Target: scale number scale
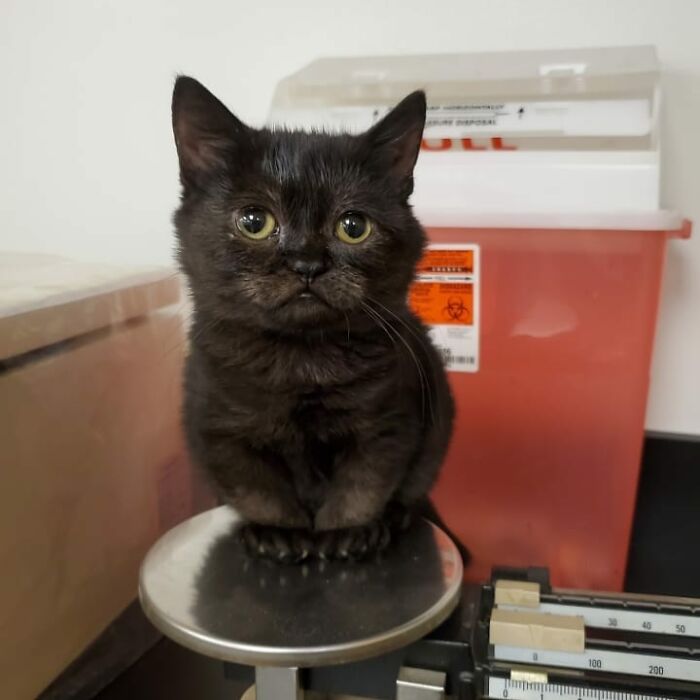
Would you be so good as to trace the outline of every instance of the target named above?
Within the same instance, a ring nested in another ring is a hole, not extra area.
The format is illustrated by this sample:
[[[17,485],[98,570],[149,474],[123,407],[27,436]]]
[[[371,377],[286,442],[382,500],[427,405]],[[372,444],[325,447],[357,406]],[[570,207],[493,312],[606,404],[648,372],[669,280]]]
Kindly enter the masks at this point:
[[[538,650],[502,645],[494,645],[493,658],[500,661],[561,667],[644,676],[659,679],[667,679],[700,682],[700,660],[680,657],[657,656],[649,654],[612,651],[601,649],[587,649],[581,653]]]
[[[579,616],[584,618],[587,627],[617,629],[627,631],[650,632],[681,636],[696,637],[700,638],[700,617],[696,615],[687,615],[652,611],[646,612],[635,610],[587,606],[580,606],[564,603],[542,603],[536,611],[551,614]],[[499,605],[498,608],[522,611],[531,611],[531,609],[508,605]]]

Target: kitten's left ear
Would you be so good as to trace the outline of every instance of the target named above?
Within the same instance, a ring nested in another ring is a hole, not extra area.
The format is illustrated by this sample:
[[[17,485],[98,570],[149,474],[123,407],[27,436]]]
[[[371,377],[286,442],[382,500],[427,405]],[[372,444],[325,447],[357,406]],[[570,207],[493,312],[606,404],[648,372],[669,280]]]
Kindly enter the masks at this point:
[[[415,91],[407,96],[393,109],[365,134],[374,155],[381,154],[385,163],[396,177],[405,182],[405,196],[411,195],[413,187],[413,171],[419,152],[426,116],[426,97],[424,91]]]

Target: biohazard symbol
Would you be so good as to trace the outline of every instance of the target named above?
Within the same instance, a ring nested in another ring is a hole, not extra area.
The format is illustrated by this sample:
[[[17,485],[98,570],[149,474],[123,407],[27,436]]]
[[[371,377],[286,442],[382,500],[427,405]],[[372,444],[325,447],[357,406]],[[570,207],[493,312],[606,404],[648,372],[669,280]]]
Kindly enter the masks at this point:
[[[444,311],[451,320],[459,322],[464,314],[468,314],[469,309],[464,304],[462,298],[458,297],[450,297],[447,302]]]

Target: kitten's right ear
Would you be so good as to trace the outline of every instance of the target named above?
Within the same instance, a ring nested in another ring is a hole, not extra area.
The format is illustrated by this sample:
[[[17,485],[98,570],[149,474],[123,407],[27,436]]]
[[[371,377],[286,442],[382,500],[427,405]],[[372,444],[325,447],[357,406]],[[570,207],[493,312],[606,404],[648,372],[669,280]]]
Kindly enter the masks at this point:
[[[226,168],[227,157],[235,150],[236,144],[248,134],[249,128],[239,120],[210,92],[199,81],[187,76],[180,76],[176,79],[172,99],[172,116],[173,128],[180,166],[180,178],[185,189],[202,184],[214,173]]]

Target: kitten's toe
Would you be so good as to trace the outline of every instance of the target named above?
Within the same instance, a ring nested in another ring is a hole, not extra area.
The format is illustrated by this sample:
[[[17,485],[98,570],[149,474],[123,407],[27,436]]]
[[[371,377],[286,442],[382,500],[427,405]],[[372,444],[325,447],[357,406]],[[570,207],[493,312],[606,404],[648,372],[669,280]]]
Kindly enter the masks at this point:
[[[384,514],[384,520],[392,532],[400,532],[408,529],[413,521],[414,515],[412,511],[406,506],[397,502],[390,502],[387,507]]]
[[[270,545],[269,549],[271,557],[281,563],[293,563],[296,559],[289,536],[282,531],[275,529],[270,532],[269,538],[270,540]]]
[[[335,545],[336,531],[328,531],[319,534],[316,539],[314,553],[317,558],[324,561],[337,558],[333,556],[336,549]]]
[[[354,553],[356,557],[361,558],[383,550],[390,544],[391,538],[391,532],[386,522],[382,519],[373,522],[363,528],[361,528],[355,543]]]
[[[239,532],[239,536],[249,555],[258,558],[265,558],[274,559],[278,558],[279,549],[275,534],[275,528],[251,523],[247,523],[240,528]]]
[[[287,540],[286,544],[289,552],[288,560],[292,563],[302,562],[309,558],[313,548],[313,544],[310,532],[306,530],[298,529],[300,530],[290,530],[286,532]]]
[[[259,526],[251,523],[247,523],[240,527],[238,531],[238,535],[241,542],[249,554],[254,555],[260,555],[261,539],[261,534]]]

